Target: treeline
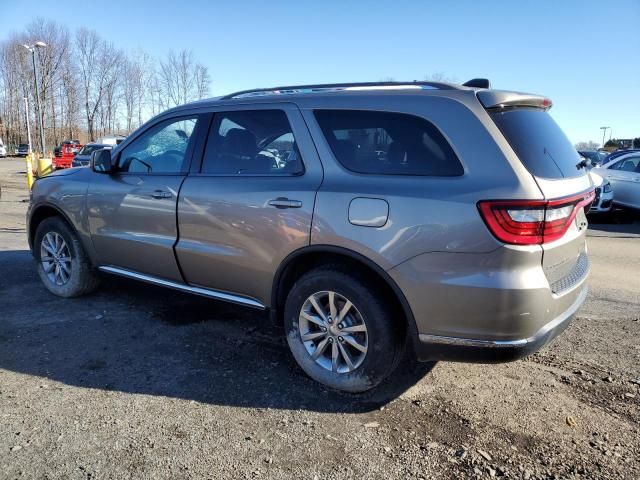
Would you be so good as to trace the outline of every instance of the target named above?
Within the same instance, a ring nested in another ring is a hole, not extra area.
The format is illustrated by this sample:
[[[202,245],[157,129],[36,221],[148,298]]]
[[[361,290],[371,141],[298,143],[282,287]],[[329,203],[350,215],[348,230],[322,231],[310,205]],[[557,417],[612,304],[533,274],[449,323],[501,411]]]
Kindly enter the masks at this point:
[[[71,32],[64,24],[37,18],[22,32],[16,33],[0,44],[0,135],[6,144],[26,143],[27,135],[24,97],[28,98],[29,110],[28,115],[34,147],[39,145],[39,125],[36,114],[36,93],[31,53],[22,45],[32,45],[41,40],[48,46],[36,50],[39,91],[47,149],[51,149],[65,139],[79,139],[84,142],[112,133],[127,134],[152,116],[168,108],[208,96],[211,81],[207,68],[195,60],[191,51],[169,52],[164,58],[158,59],[141,50],[127,51],[120,49],[94,31],[82,28]]]

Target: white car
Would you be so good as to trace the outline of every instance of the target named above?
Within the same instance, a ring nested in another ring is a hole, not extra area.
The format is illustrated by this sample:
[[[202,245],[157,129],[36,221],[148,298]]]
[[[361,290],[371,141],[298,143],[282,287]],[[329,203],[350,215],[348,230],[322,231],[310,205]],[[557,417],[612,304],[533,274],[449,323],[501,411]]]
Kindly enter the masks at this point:
[[[3,143],[1,139],[0,142],[0,157],[4,158],[5,157],[7,156],[7,152],[6,148]]]
[[[640,209],[640,152],[633,152],[616,158],[602,167],[594,168],[592,172],[602,177],[610,182],[615,194],[614,204],[624,207],[636,209]]]
[[[589,174],[594,185],[596,194],[595,199],[588,213],[607,213],[612,209],[614,194],[611,184],[608,180],[606,180],[598,173],[593,170],[589,171]]]

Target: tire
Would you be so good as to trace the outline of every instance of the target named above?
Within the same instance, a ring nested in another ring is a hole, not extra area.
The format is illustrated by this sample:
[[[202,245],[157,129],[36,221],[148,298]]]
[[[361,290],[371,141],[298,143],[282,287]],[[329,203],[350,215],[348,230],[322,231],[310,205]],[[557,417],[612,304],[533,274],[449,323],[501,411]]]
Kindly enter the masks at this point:
[[[63,219],[59,217],[51,217],[42,221],[36,230],[33,247],[34,256],[37,263],[37,271],[45,287],[52,293],[58,296],[67,298],[79,296],[95,290],[99,284],[99,278],[77,236]],[[52,251],[54,246],[61,246],[56,265],[56,260]],[[54,268],[45,270],[45,264],[50,268],[53,264]],[[44,258],[43,253],[51,253]],[[61,272],[60,276],[56,277],[56,272]],[[64,246],[60,240],[64,240]],[[52,259],[47,262],[46,258]]]
[[[286,299],[284,315],[284,327],[290,349],[297,363],[309,377],[324,385],[337,390],[354,393],[370,390],[384,380],[395,369],[403,350],[403,325],[393,322],[398,319],[383,292],[356,271],[349,271],[339,266],[333,265],[314,269],[303,275],[296,281]],[[333,311],[337,321],[325,322],[312,301],[312,296],[327,317],[331,317],[330,299],[334,300],[335,307]],[[352,305],[348,312],[339,318],[347,299]],[[321,349],[322,353],[315,359],[311,356]],[[349,366],[343,350],[352,361]],[[338,351],[334,362],[334,347]],[[367,352],[360,351],[364,345]],[[362,323],[367,331],[362,331]],[[360,346],[355,348],[353,341]]]

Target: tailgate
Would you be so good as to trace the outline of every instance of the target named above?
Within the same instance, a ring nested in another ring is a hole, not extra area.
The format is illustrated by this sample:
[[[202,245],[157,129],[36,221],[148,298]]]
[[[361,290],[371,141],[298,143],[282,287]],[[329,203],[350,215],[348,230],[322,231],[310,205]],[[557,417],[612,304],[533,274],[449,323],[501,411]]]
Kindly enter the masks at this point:
[[[585,211],[589,206],[589,195],[594,188],[587,171],[581,164],[581,157],[559,127],[547,112],[551,102],[543,97],[527,97],[528,103],[522,106],[517,104],[488,108],[490,115],[522,163],[533,176],[549,205],[547,209],[547,215],[570,220],[562,236],[542,243],[543,253],[542,266],[554,294],[562,294],[569,291],[583,280],[588,271],[588,259],[586,253],[586,238],[587,222]],[[535,106],[533,99],[539,98],[539,106]]]

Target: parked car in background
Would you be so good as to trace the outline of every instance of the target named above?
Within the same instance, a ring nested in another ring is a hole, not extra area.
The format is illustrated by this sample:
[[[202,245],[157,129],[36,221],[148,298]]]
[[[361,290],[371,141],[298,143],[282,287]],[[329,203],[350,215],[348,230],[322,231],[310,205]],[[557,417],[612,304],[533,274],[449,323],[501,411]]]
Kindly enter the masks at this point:
[[[593,170],[590,170],[589,175],[595,187],[595,198],[589,210],[589,214],[601,214],[610,212],[613,206],[614,193],[610,181],[604,178]]]
[[[262,310],[283,326],[292,356],[310,377],[334,389],[355,392],[371,389],[393,373],[407,347],[419,360],[508,361],[526,356],[544,346],[565,329],[586,297],[589,265],[585,241],[587,226],[585,211],[594,199],[594,186],[578,154],[548,112],[552,102],[543,96],[490,89],[487,80],[477,79],[465,85],[426,82],[293,86],[242,92],[172,108],[141,127],[116,148],[93,151],[91,167],[58,171],[34,182],[28,216],[28,239],[40,278],[48,291],[63,297],[78,296],[97,288],[100,271]],[[297,153],[275,163],[273,150]]]
[[[16,147],[15,154],[16,156],[21,157],[26,157],[29,153],[30,149],[29,144],[20,144]]]
[[[617,157],[603,166],[593,170],[593,172],[608,180],[611,184],[614,192],[614,204],[627,208],[640,209],[640,151],[632,151]]]
[[[106,136],[98,138],[95,143],[99,143],[100,144],[116,146],[123,142],[126,138],[125,136],[119,135],[109,135],[111,136]]]
[[[89,166],[91,158],[91,154],[95,151],[105,148],[110,149],[114,146],[110,145],[96,143],[89,143],[84,145],[78,153],[73,159],[71,165],[73,167],[82,167]]]
[[[67,145],[80,145],[80,144],[79,140],[65,140],[58,146],[54,148],[54,156],[58,158],[62,157],[62,151],[64,146]]]
[[[7,156],[7,150],[3,142],[2,143],[2,139],[0,139],[0,157],[2,157],[2,158]]]
[[[607,156],[608,153],[595,150],[581,150],[577,152],[583,157],[591,161],[591,166],[596,166],[601,165]]]
[[[54,169],[61,169],[70,168],[72,164],[73,159],[84,146],[73,141],[69,143],[64,143],[61,147],[61,155],[53,158],[53,165]]]

